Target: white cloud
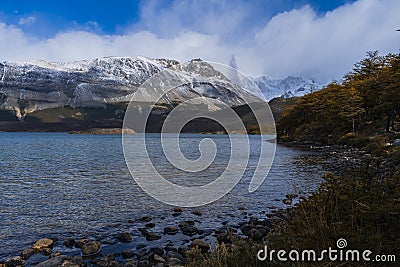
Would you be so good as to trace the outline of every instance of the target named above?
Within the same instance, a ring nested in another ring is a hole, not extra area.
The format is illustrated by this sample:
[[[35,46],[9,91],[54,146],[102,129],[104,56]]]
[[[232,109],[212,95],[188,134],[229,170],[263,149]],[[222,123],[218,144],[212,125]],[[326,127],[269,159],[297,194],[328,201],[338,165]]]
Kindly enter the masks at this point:
[[[21,18],[20,18],[18,23],[20,24],[18,25],[30,25],[34,23],[35,23],[36,19],[34,16],[27,16],[29,17]]]
[[[241,7],[244,14],[229,6],[227,12],[218,12],[226,4],[218,4],[216,9],[208,9],[198,1],[198,6],[179,1],[161,12],[157,13],[148,5],[143,10],[143,19],[124,34],[118,35],[100,35],[87,30],[62,32],[49,39],[33,39],[16,26],[0,24],[0,59],[23,61],[31,59],[42,59],[54,61],[68,61],[107,56],[130,56],[143,55],[149,57],[164,57],[184,61],[200,57],[207,60],[228,63],[232,53],[236,53],[239,68],[250,74],[266,74],[277,77],[289,75],[307,75],[323,79],[339,79],[352,68],[353,63],[363,58],[367,50],[378,50],[383,53],[398,52],[400,33],[395,31],[399,27],[397,10],[400,10],[400,0],[360,0],[354,3],[342,6],[321,16],[308,6],[278,14],[264,24],[249,28],[247,7],[238,4],[233,7]],[[195,15],[195,20],[187,25],[183,22]],[[182,20],[178,19],[183,12],[189,13]],[[240,34],[246,31],[251,34]],[[241,28],[242,23],[247,26]],[[192,12],[193,7],[197,10]]]
[[[253,52],[257,52],[251,57],[254,63],[265,71],[273,75],[292,74],[306,74],[314,75],[319,73],[326,78],[339,78],[353,67],[354,62],[363,58],[367,50],[378,50],[382,53],[398,52],[400,38],[400,34],[395,31],[398,26],[397,12],[400,8],[400,1],[394,0],[360,0],[355,3],[343,6],[320,17],[309,6],[279,14],[272,19],[268,23],[256,36],[253,43],[254,47]],[[262,60],[255,55],[265,55]],[[250,65],[250,61],[244,63]],[[246,50],[241,52],[245,54]]]

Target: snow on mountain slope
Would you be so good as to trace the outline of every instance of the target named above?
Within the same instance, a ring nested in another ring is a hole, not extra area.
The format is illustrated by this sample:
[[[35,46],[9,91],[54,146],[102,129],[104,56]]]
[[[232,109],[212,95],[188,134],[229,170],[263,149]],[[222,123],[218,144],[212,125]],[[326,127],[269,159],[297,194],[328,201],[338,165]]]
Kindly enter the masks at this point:
[[[66,63],[53,63],[44,61],[16,62],[4,62],[0,64],[0,109],[13,110],[21,120],[27,113],[42,109],[67,106],[103,106],[110,103],[123,102],[129,102],[132,96],[143,83],[156,74],[161,73],[157,79],[152,79],[155,88],[161,87],[166,83],[173,81],[181,85],[166,94],[162,101],[171,102],[181,102],[194,97],[208,97],[218,99],[231,107],[245,104],[244,98],[256,98],[232,82],[209,64],[201,60],[193,60],[186,64],[180,64],[176,61],[165,59],[150,59],[142,57],[110,57]],[[159,96],[150,89],[140,95],[139,100],[143,102],[155,102]]]
[[[242,74],[238,71],[238,67],[236,61],[236,57],[234,53],[229,63],[230,70],[226,74],[229,79],[233,82],[237,84],[256,95],[260,97],[264,97],[268,101],[276,97],[282,97],[287,98],[297,96],[302,96],[309,93],[322,89],[323,85],[318,83],[311,79],[307,79],[300,77],[289,76],[285,78],[281,79],[277,79],[266,76],[265,75],[256,77],[252,76],[246,76]],[[259,95],[261,90],[262,96]],[[257,87],[253,86],[256,85]]]
[[[322,89],[323,85],[318,83],[313,80],[309,80],[299,77],[289,76],[283,79],[275,79],[265,76],[260,76],[258,77],[251,77],[252,81],[258,86],[263,94],[267,100],[277,97],[283,97],[285,98],[297,96],[301,96]]]

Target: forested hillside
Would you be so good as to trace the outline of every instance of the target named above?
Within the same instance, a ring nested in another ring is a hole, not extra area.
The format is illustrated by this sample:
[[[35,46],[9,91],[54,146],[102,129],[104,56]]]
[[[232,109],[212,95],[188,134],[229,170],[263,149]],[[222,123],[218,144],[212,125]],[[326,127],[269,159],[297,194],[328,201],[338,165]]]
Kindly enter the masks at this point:
[[[367,58],[355,64],[354,69],[346,75],[341,83],[333,82],[322,90],[301,97],[298,101],[284,112],[278,123],[278,131],[281,141],[292,141],[329,144],[345,144],[359,146],[367,146],[371,137],[378,136],[389,139],[400,133],[400,54],[391,54],[382,56],[376,51],[367,53]]]

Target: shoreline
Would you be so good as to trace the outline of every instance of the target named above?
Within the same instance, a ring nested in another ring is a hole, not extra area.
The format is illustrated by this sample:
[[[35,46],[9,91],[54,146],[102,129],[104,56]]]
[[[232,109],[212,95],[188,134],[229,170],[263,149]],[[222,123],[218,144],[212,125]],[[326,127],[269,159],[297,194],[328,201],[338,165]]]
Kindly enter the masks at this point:
[[[22,248],[20,256],[6,258],[0,261],[0,266],[17,266],[24,262],[28,267],[41,263],[45,266],[52,262],[59,261],[60,265],[64,262],[69,262],[75,266],[83,264],[96,264],[93,266],[106,266],[112,262],[118,262],[119,266],[137,266],[135,264],[142,266],[152,266],[157,263],[173,263],[177,266],[183,266],[187,261],[186,252],[200,242],[203,246],[203,251],[207,246],[214,249],[215,243],[228,242],[227,237],[231,232],[241,237],[256,241],[265,238],[273,226],[273,221],[277,219],[282,220],[286,211],[296,205],[291,206],[292,201],[303,201],[304,198],[293,195],[287,195],[285,199],[280,200],[287,206],[283,209],[278,209],[268,214],[264,212],[263,218],[248,214],[245,209],[239,208],[243,216],[236,225],[228,226],[229,218],[221,227],[206,231],[201,229],[204,225],[200,225],[201,213],[193,211],[176,208],[171,211],[171,216],[177,217],[188,212],[194,213],[199,220],[183,220],[179,224],[169,228],[164,226],[164,233],[160,234],[152,231],[155,225],[152,218],[143,217],[128,221],[127,224],[139,224],[138,228],[142,236],[148,241],[139,243],[135,239],[139,238],[128,232],[121,232],[117,235],[111,233],[104,238],[99,240],[90,236],[77,236],[64,240],[55,240],[51,247],[46,247],[38,253],[33,254],[32,248]],[[339,158],[353,166],[356,160],[362,152],[344,148],[331,147],[323,148],[331,168],[338,167],[335,163]],[[100,254],[95,252],[93,247],[91,251],[92,256],[86,256],[81,249],[85,242],[91,246],[101,246]],[[180,241],[172,241],[176,235],[186,235],[184,244]],[[135,244],[135,248],[130,247],[126,244]],[[167,241],[161,243],[166,237]],[[193,243],[196,239],[200,241]]]
[[[19,255],[8,257],[0,261],[0,267],[29,266],[97,266],[108,266],[112,264],[118,264],[112,266],[153,266],[158,263],[167,263],[171,266],[184,266],[188,261],[186,252],[193,248],[198,248],[205,253],[215,248],[216,243],[229,242],[229,235],[233,233],[239,237],[258,241],[265,237],[271,229],[274,220],[281,220],[286,209],[277,209],[261,218],[246,212],[246,208],[238,207],[243,216],[236,225],[228,225],[228,221],[224,221],[219,228],[208,229],[204,230],[201,224],[202,212],[194,210],[186,210],[179,208],[172,208],[170,217],[177,217],[189,212],[196,216],[199,220],[182,220],[177,226],[163,226],[163,233],[159,233],[152,230],[155,226],[153,218],[148,216],[128,221],[130,225],[137,224],[142,235],[147,242],[137,242],[138,237],[128,231],[121,232],[117,234],[111,234],[101,239],[91,236],[77,236],[61,240],[49,236],[32,242],[32,247],[22,248]],[[177,235],[185,235],[185,240],[174,239]],[[295,196],[288,196],[292,200]]]

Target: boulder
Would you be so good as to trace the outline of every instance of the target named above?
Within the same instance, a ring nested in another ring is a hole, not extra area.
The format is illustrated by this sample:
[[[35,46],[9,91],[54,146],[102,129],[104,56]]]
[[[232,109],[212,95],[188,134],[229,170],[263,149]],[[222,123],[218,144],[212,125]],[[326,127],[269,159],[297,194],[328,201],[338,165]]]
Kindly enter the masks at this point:
[[[164,258],[157,254],[155,254],[154,253],[153,258],[155,262],[166,263],[166,260]]]
[[[162,256],[164,253],[164,251],[162,247],[154,247],[150,249],[150,252],[157,254]]]
[[[146,226],[144,227],[150,228],[154,228],[155,227],[155,223],[148,223],[144,225]]]
[[[246,223],[240,226],[240,228],[241,231],[244,235],[248,236],[248,235],[250,231],[253,227],[253,225],[248,223]]]
[[[121,253],[122,258],[127,259],[129,259],[134,258],[135,254],[133,251],[129,250],[126,250]]]
[[[186,221],[181,221],[178,226],[180,227],[178,228],[182,228],[186,226],[192,226],[196,223],[193,221],[190,220]]]
[[[26,248],[28,249],[24,249],[21,254],[21,257],[25,260],[29,259],[34,253],[34,250],[31,248]]]
[[[151,241],[161,239],[161,236],[153,232],[149,231],[148,231],[145,229],[140,229],[141,233],[145,236],[147,241]]]
[[[25,261],[21,256],[18,256],[10,258],[5,261],[5,266],[10,267],[25,266]]]
[[[204,253],[208,252],[211,247],[211,245],[207,242],[200,239],[196,239],[191,243],[191,247],[194,248],[198,248]]]
[[[83,245],[81,249],[83,255],[87,256],[94,255],[100,252],[101,248],[101,243],[97,241],[90,241]]]
[[[149,216],[145,216],[141,218],[137,221],[146,222],[150,222],[152,219],[153,218]]]
[[[67,238],[69,239],[66,239],[63,243],[64,246],[69,247],[73,247],[75,244],[75,239],[71,238]]]
[[[262,233],[258,230],[253,228],[254,229],[251,229],[247,236],[252,239],[256,241],[261,240],[263,237]]]
[[[166,255],[166,256],[168,259],[171,258],[176,258],[180,260],[182,260],[184,257],[179,253],[172,251],[168,251]]]
[[[195,210],[191,213],[197,216],[201,216],[202,214],[202,212],[197,210]]]
[[[285,205],[291,205],[292,203],[292,199],[284,199],[283,202]]]
[[[176,212],[180,213],[184,211],[182,208],[176,207],[172,210],[175,212]]]
[[[182,261],[180,259],[174,258],[169,258],[168,261],[169,266],[182,266]]]
[[[190,249],[187,247],[188,246],[182,245],[178,247],[178,253],[180,254],[184,257],[186,257],[186,252]]]
[[[111,266],[111,265],[115,258],[115,257],[110,255],[108,256],[104,256],[95,261],[95,265],[99,267],[106,267]]]
[[[127,260],[124,265],[124,267],[134,267],[138,266],[136,264],[136,260],[134,259],[129,259],[131,260]]]
[[[136,264],[136,260],[134,259],[129,259],[131,260],[127,260],[123,266],[126,267],[134,267],[138,266]]]
[[[88,238],[83,238],[79,240],[76,240],[74,245],[75,245],[76,248],[83,248],[81,247],[89,241]]]
[[[174,226],[168,226],[164,228],[164,233],[168,235],[174,235],[178,233],[179,229],[178,227]]]
[[[192,226],[185,226],[181,228],[181,230],[184,235],[191,236],[196,235],[198,233],[198,229],[196,227]]]
[[[38,240],[32,247],[32,249],[36,252],[40,252],[47,248],[49,248],[53,246],[54,242],[52,239],[46,238],[45,238]]]
[[[62,266],[63,262],[64,261],[69,258],[66,256],[59,256],[57,257],[51,258],[47,260],[36,265],[36,267],[49,267]]]
[[[133,238],[129,232],[124,232],[122,233],[117,236],[117,240],[123,243],[127,243],[131,242]]]

